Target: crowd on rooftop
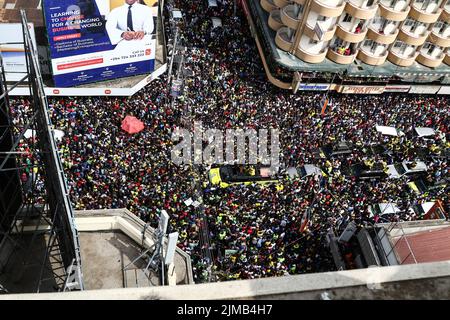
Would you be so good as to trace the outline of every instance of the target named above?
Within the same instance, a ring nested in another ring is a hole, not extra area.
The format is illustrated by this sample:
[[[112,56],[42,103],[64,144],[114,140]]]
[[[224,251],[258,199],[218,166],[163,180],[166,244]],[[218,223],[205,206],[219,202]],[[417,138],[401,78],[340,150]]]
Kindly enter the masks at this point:
[[[78,210],[126,207],[144,220],[156,225],[161,209],[170,214],[170,231],[179,231],[179,247],[191,254],[197,283],[210,279],[205,252],[212,253],[213,263],[211,270],[216,280],[245,279],[334,270],[334,263],[324,241],[328,228],[337,228],[353,220],[359,225],[376,222],[377,217],[370,214],[368,206],[383,202],[396,202],[402,211],[389,220],[413,220],[421,218],[406,209],[413,204],[440,199],[448,209],[448,188],[436,192],[418,193],[406,187],[408,178],[361,181],[343,174],[343,168],[368,159],[389,164],[417,159],[416,148],[428,149],[423,159],[428,167],[426,178],[433,182],[449,179],[448,161],[443,155],[449,144],[449,98],[444,96],[425,96],[393,94],[377,95],[339,95],[323,92],[319,93],[303,92],[295,94],[276,88],[267,82],[244,15],[233,16],[233,0],[222,0],[214,13],[207,10],[203,1],[176,1],[172,4],[183,11],[184,21],[181,25],[181,40],[187,48],[184,67],[192,71],[192,76],[186,78],[184,94],[171,106],[165,75],[130,98],[99,97],[49,98],[52,120],[56,128],[64,129],[65,135],[59,145],[74,208]],[[195,196],[196,184],[207,181],[208,166],[177,166],[171,161],[172,131],[188,121],[202,121],[205,128],[279,129],[281,142],[280,173],[291,167],[300,167],[305,164],[314,164],[322,169],[326,176],[310,176],[303,179],[283,178],[282,186],[237,185],[226,188],[203,188],[203,209],[184,203]],[[351,154],[330,158],[316,158],[313,149],[345,140],[355,146]],[[145,123],[145,130],[132,136],[121,130],[120,125],[125,115],[134,115]],[[409,134],[416,127],[431,127],[438,132],[432,139],[411,138]],[[382,135],[375,130],[376,125],[393,126],[406,133],[398,137]],[[25,98],[14,101],[12,111],[18,122],[28,107]],[[391,152],[369,156],[363,150],[366,145],[384,145]],[[299,232],[305,210],[309,210],[310,220],[305,232]],[[223,27],[212,29],[211,15],[221,16]],[[325,93],[329,102],[324,116],[321,111]]]

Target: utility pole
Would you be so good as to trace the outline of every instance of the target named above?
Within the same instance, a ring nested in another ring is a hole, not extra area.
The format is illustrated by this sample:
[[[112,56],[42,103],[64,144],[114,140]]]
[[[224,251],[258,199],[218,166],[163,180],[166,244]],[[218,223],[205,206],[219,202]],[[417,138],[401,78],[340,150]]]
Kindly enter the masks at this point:
[[[298,47],[305,27],[310,10],[311,6],[312,0],[307,0],[306,5],[305,3],[305,8],[302,15],[302,19],[300,23],[300,25],[295,34],[295,38],[293,42],[293,44],[291,48],[290,53],[294,54]]]
[[[175,54],[177,49],[178,31],[179,31],[178,26],[175,33],[175,34],[173,46],[172,50],[171,59],[168,72],[168,86],[170,86],[171,81],[172,71]]]

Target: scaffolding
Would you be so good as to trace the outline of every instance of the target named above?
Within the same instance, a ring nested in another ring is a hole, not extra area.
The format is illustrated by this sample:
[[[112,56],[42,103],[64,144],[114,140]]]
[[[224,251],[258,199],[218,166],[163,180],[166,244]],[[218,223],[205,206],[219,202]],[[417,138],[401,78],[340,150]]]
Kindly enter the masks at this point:
[[[0,206],[0,282],[4,291],[15,292],[70,291],[72,290],[84,290],[79,238],[62,163],[57,150],[52,123],[50,119],[48,103],[45,95],[37,51],[32,42],[25,11],[21,9],[21,20],[23,32],[23,42],[14,43],[24,45],[27,73],[17,84],[7,87],[3,61],[0,60],[1,71],[0,83],[1,87],[0,108],[3,116],[7,118],[6,124],[0,132],[0,145],[5,146],[4,139],[10,139],[9,150],[0,153],[0,175],[4,176],[5,172],[10,172],[9,178],[0,180],[0,197],[5,204],[11,191],[8,187],[18,183],[19,187],[14,191],[20,194],[20,201],[17,210],[4,210],[5,206]],[[27,107],[19,121],[14,121],[8,93],[19,85],[27,85],[31,95],[22,101]],[[25,139],[26,132],[31,132],[31,137]],[[15,288],[8,288],[7,282]],[[7,274],[12,268],[11,275]],[[11,279],[13,274],[16,279]],[[17,196],[11,196],[12,200]]]

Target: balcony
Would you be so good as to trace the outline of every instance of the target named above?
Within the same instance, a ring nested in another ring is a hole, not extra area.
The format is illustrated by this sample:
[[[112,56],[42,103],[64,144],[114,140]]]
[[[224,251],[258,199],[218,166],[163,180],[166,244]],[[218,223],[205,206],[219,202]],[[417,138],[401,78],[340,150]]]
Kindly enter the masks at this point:
[[[397,21],[404,21],[407,17],[410,11],[410,7],[411,6],[407,5],[403,8],[399,7],[396,7],[392,8],[382,2],[379,3],[380,16],[381,16],[388,20]]]
[[[345,7],[345,11],[353,17],[360,19],[366,20],[371,19],[374,17],[377,11],[378,7],[378,5],[373,5],[372,7],[362,8],[361,8],[359,3],[358,2],[358,1],[353,0],[349,0],[346,5]]]
[[[295,55],[300,59],[308,63],[316,64],[317,63],[321,63],[325,58],[327,53],[327,49],[323,49],[318,53],[314,53],[308,52],[299,46],[295,52]]]
[[[267,12],[269,13],[273,10],[277,9],[278,7],[275,5],[273,0],[260,0],[260,4],[263,9]]]
[[[327,17],[337,17],[341,15],[343,11],[345,6],[345,2],[342,0],[312,0],[311,9],[311,11],[315,12],[320,15]]]
[[[280,15],[280,10],[278,9],[271,11],[268,21],[268,24],[271,29],[275,31],[276,31],[282,27],[284,26],[281,20]]]
[[[443,33],[439,33],[439,29],[437,27],[436,29],[432,29],[432,31],[429,35],[428,40],[429,41],[441,47],[447,48],[445,47],[450,47],[450,36],[444,35]]]
[[[383,44],[390,44],[394,42],[398,36],[399,30],[397,29],[392,33],[388,34],[384,33],[375,26],[371,26],[368,31],[367,34],[367,38],[373,40],[378,43]]]
[[[446,56],[445,54],[444,62],[448,65],[450,66],[450,51],[447,51]]]
[[[417,62],[428,67],[433,68],[438,67],[442,62],[444,60],[445,54],[443,53],[437,56],[433,56],[428,54],[425,52],[420,52],[416,59]]]
[[[291,48],[293,44],[292,38],[293,34],[292,30],[286,27],[281,27],[283,28],[278,29],[277,34],[276,32],[275,42],[278,47],[282,50],[286,51],[290,51]]]
[[[313,40],[319,41],[319,39],[317,36],[315,30],[314,32],[314,27],[310,26],[308,23],[305,25],[304,34],[305,34],[310,38],[315,39]],[[333,24],[329,30],[325,31],[323,37],[321,41],[328,41],[332,39],[334,35],[337,28],[335,24]]]
[[[404,28],[400,29],[398,36],[398,40],[400,40],[410,45],[417,46],[422,45],[426,40],[428,36],[429,32],[427,31],[424,32],[420,34],[412,33]]]
[[[441,14],[441,18],[439,18],[443,21],[450,21],[450,4],[444,6]]]
[[[364,27],[361,32],[357,33],[349,31],[351,27],[350,23],[341,22],[337,27],[336,31],[336,35],[341,39],[348,42],[353,43],[358,43],[364,40],[366,36],[368,29],[367,27]],[[353,26],[352,29],[354,28]]]
[[[415,20],[425,23],[435,23],[439,18],[441,14],[442,10],[443,9],[437,8],[432,11],[429,11],[420,9],[414,5],[412,5],[409,14],[409,16]]]
[[[400,53],[394,50],[390,50],[392,51],[389,51],[387,59],[392,63],[402,67],[406,67],[410,66],[414,63],[418,53],[414,52],[413,54],[407,55],[400,54]]]
[[[385,62],[388,55],[388,51],[386,50],[381,54],[376,55],[378,54],[373,53],[370,51],[370,47],[361,47],[358,53],[357,58],[363,62],[369,65],[376,66],[381,65]]]
[[[330,47],[328,50],[327,57],[329,59],[335,62],[335,63],[347,65],[352,63],[356,57],[358,50],[357,50],[353,53],[349,55],[347,55],[339,53]]]
[[[273,2],[277,7],[282,8],[288,5],[289,4],[291,4],[291,1],[287,0],[273,0]]]
[[[293,5],[291,4],[281,9],[280,14],[281,19],[282,23],[292,29],[296,30],[298,27],[300,20],[298,16],[300,13],[300,7],[297,5]]]

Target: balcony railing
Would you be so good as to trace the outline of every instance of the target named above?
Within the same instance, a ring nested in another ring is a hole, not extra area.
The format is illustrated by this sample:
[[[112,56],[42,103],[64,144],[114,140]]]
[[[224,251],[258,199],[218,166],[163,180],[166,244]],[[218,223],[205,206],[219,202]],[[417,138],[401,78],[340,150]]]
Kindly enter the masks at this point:
[[[353,62],[356,57],[358,50],[352,50],[351,48],[342,46],[334,46],[329,48],[327,56],[328,58],[336,63],[341,64],[349,64]]]

